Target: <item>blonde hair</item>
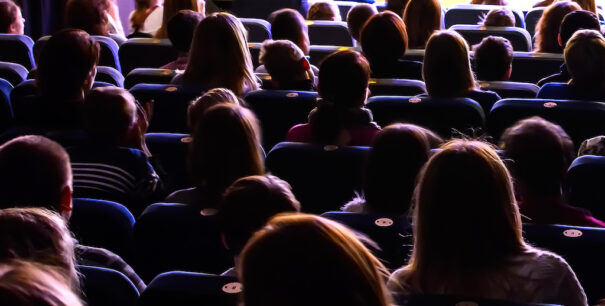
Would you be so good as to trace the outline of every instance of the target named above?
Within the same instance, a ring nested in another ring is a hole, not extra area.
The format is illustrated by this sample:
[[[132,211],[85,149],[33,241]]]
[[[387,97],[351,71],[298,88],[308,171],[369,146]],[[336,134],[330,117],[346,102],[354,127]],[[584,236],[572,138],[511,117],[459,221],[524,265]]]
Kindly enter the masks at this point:
[[[564,52],[564,56],[566,65],[571,77],[571,84],[578,87],[594,90],[601,88],[605,88],[605,39],[602,34],[595,30],[580,30],[575,32],[566,45]]]
[[[428,39],[434,32],[441,29],[441,3],[437,0],[410,0],[406,5],[403,16],[403,20],[407,29],[408,39],[408,47],[412,49],[424,49]]]
[[[576,2],[566,1],[556,1],[545,9],[535,28],[535,39],[534,52],[541,52],[562,53],[562,47],[559,45],[558,38],[561,22],[565,16],[572,11],[581,10],[581,8]]]
[[[190,103],[187,110],[187,114],[188,126],[191,130],[195,129],[196,125],[200,123],[201,119],[207,110],[213,106],[225,103],[230,104],[241,105],[240,100],[231,90],[224,88],[213,88],[207,92],[203,95],[192,101]]]
[[[167,29],[167,25],[171,18],[175,15],[181,10],[190,10],[195,12],[204,13],[199,11],[199,8],[197,0],[164,0],[162,25],[157,31],[154,37],[160,39],[164,39],[168,38]]]
[[[339,7],[331,1],[320,1],[314,3],[309,7],[307,15],[307,20],[319,20],[338,21],[342,21],[342,16],[341,18]]]
[[[220,88],[227,88],[234,92],[239,97],[249,91],[258,89],[257,79],[253,71],[253,67],[246,37],[247,33],[242,23],[234,16],[228,13],[215,13],[204,18],[196,28],[190,51],[187,67],[183,75],[184,82],[188,85],[201,87],[205,89]]]

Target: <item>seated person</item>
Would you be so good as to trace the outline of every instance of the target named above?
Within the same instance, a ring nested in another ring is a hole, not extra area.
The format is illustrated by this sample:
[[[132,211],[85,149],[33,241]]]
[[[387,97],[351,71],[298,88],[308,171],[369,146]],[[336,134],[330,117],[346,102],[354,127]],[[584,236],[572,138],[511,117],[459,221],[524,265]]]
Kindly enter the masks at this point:
[[[94,198],[110,200],[124,204],[136,216],[141,213],[146,206],[161,198],[161,186],[159,178],[148,160],[149,153],[144,142],[144,134],[148,125],[145,111],[136,103],[133,96],[126,90],[115,87],[104,87],[93,89],[87,96],[85,106],[85,127],[89,142],[68,149],[72,165],[74,193],[79,197]]]
[[[375,6],[365,3],[358,3],[350,9],[346,17],[347,24],[349,31],[350,35],[355,39],[357,45],[359,45],[361,31],[366,22],[374,15],[378,13],[378,12]]]
[[[409,0],[387,0],[386,3],[386,10],[393,12],[397,15],[399,16],[403,16],[405,8]]]
[[[11,0],[10,0],[0,2],[0,33],[11,34],[15,34],[24,35],[24,24],[25,20],[22,16],[20,8]]]
[[[300,48],[290,41],[286,40],[266,40],[262,45],[259,57],[259,62],[263,64],[271,77],[271,88],[265,88],[267,89],[291,90],[314,91],[314,80],[315,76],[308,60],[304,55]]]
[[[566,45],[564,55],[565,63],[571,77],[569,84],[557,83],[544,84],[537,95],[538,98],[551,99],[567,99],[574,100],[605,101],[605,39],[600,32],[593,30],[578,30],[571,38]]]
[[[473,46],[474,53],[474,66],[477,79],[481,81],[508,81],[511,75],[512,69],[513,50],[510,41],[504,38],[495,36],[488,36],[482,40],[479,44]]]
[[[487,14],[482,22],[479,23],[485,27],[515,27],[515,17],[513,13],[510,9],[504,7],[502,8],[498,8],[490,10]]]
[[[559,44],[564,48],[569,40],[575,32],[582,29],[586,29],[600,31],[600,23],[596,15],[592,12],[581,10],[575,11],[568,14],[564,17],[560,27],[558,39],[559,39]],[[554,82],[560,82],[564,83],[568,82],[571,78],[565,64],[563,64],[560,69],[560,73],[554,74],[542,79],[538,82],[538,86],[542,86],[547,83]]]
[[[64,149],[58,144],[44,137],[31,135],[17,138],[6,143],[0,147],[0,208],[21,207],[35,207],[48,209],[60,214],[67,222],[71,216],[72,206],[72,176],[69,158]],[[145,284],[129,265],[117,255],[105,249],[84,246],[76,242],[75,251],[78,264],[96,266],[112,269],[120,272],[130,279],[141,293],[145,288]]]
[[[307,20],[316,20],[337,21],[342,21],[342,18],[340,14],[340,11],[337,5],[330,1],[319,1],[314,3],[309,7],[307,15]]]
[[[308,123],[297,125],[291,128],[286,137],[286,141],[315,143],[322,144],[361,146],[369,146],[381,128],[373,121],[372,113],[364,107],[369,93],[368,87],[370,75],[369,63],[359,52],[350,50],[334,52],[324,59],[321,66],[317,88],[319,95],[322,99],[318,102],[317,106],[309,115]]]
[[[119,18],[114,18],[115,12],[111,12],[118,9],[111,0],[68,0],[65,5],[64,16],[64,27],[84,30],[90,35],[108,36],[115,40],[119,45],[125,41],[125,37],[121,23]]]
[[[533,52],[540,53],[538,52],[553,53],[562,53],[564,47],[557,38],[559,34],[562,21],[565,16],[571,12],[581,10],[581,8],[577,3],[570,1],[558,1],[553,3],[544,9],[543,13],[535,27],[534,44]]]
[[[585,155],[605,156],[605,136],[597,136],[592,138],[584,140],[581,145],[578,151],[578,157]]]
[[[139,36],[148,37],[152,37],[162,25],[163,11],[164,11],[163,4],[164,0],[135,0],[135,9],[130,14],[128,19],[129,21],[129,38]]]
[[[288,183],[274,176],[268,175],[248,176],[235,181],[226,191],[221,202],[218,218],[225,246],[234,257],[235,267],[226,271],[221,275],[237,277],[238,257],[247,242],[255,232],[263,228],[272,217],[281,213],[294,212],[300,212],[300,204],[292,193],[291,188]]]
[[[203,18],[202,14],[189,10],[183,10],[178,12],[175,16],[173,16],[167,24],[167,30],[168,36],[173,46],[179,51],[178,58],[174,61],[167,64],[161,67],[162,69],[181,70],[185,70],[187,65],[189,50],[192,42],[194,30]]]
[[[205,94],[194,100],[188,105],[187,114],[188,126],[192,133],[194,132],[196,127],[201,121],[206,111],[213,106],[218,104],[229,103],[242,106],[242,102],[233,92],[228,89],[222,88],[214,88],[205,93]]]
[[[523,222],[547,224],[557,224],[596,227],[605,227],[605,222],[596,219],[586,210],[568,205],[563,197],[562,185],[569,167],[575,156],[573,142],[561,127],[538,117],[521,120],[505,131],[501,138],[501,146],[507,159],[510,159],[508,167],[514,180],[517,199],[521,214],[529,218]]]

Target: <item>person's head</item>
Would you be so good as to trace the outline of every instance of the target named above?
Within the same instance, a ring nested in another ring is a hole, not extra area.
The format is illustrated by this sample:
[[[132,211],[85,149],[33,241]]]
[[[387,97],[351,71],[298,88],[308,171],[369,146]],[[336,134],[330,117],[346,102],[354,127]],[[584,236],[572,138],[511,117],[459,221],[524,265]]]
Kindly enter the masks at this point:
[[[345,50],[332,53],[321,62],[318,80],[318,92],[321,97],[338,105],[343,107],[350,108],[362,107],[365,103],[368,93],[368,86],[370,75],[370,69],[368,61],[359,52],[350,50]]]
[[[593,30],[578,30],[567,43],[564,52],[564,59],[571,78],[570,84],[577,87],[584,88],[588,90],[593,90],[605,88],[605,39],[600,32]]]
[[[482,81],[505,81],[509,79],[512,71],[513,47],[508,39],[496,36],[489,36],[485,38],[478,44],[473,47],[475,52],[474,59],[475,70],[477,78]]]
[[[91,35],[108,35],[108,22],[107,11],[109,8],[109,3],[105,0],[68,0],[65,6],[65,11],[64,15],[65,21],[64,26],[67,28],[81,29]]]
[[[89,91],[92,86],[96,73],[96,67],[99,57],[100,48],[98,43],[91,39],[91,37],[85,31],[74,29],[64,29],[52,35],[42,48],[37,59],[37,72],[36,85],[40,94],[43,96],[59,100],[69,100],[73,99],[80,100],[84,99],[84,94]]]
[[[16,260],[6,263],[0,264],[0,305],[27,306],[83,306],[82,302],[70,287],[70,285],[56,268],[32,262],[21,260]]]
[[[565,16],[572,11],[581,10],[581,8],[577,3],[569,1],[556,1],[545,9],[535,28],[535,42],[534,51],[539,52],[561,53],[563,49],[559,43],[558,39],[559,29],[562,21]]]
[[[404,12],[406,6],[409,1],[407,0],[387,0],[386,6],[386,10],[392,11],[393,12],[399,16],[403,16]]]
[[[127,146],[131,143],[130,138],[135,137],[134,133],[138,133],[137,124],[137,106],[134,97],[127,90],[117,87],[110,86],[92,89],[86,98],[84,105],[85,126],[89,137],[96,142],[110,145]]]
[[[424,49],[425,46],[430,36],[436,31],[441,30],[441,3],[437,0],[410,0],[406,6],[403,18],[405,24],[407,28],[408,36],[408,44],[409,48],[418,49]]]
[[[342,18],[340,14],[340,11],[337,5],[330,1],[319,1],[314,3],[309,7],[307,15],[307,20],[317,20],[338,21],[342,21]]]
[[[366,22],[361,31],[360,37],[361,41],[361,46],[364,54],[371,63],[391,63],[395,62],[403,56],[407,49],[408,45],[408,37],[405,24],[400,17],[389,11],[384,11],[373,16]]]
[[[21,207],[41,207],[53,210],[67,218],[71,212],[72,176],[69,157],[63,148],[57,143],[41,136],[28,135],[16,138],[0,146],[0,182],[0,208]]]
[[[182,10],[173,16],[167,24],[167,34],[173,46],[179,51],[185,53],[189,51],[192,41],[195,29],[204,17],[200,13],[190,10]]]
[[[255,232],[259,230],[274,216],[281,213],[296,212],[300,212],[300,204],[292,193],[290,185],[277,177],[268,174],[264,175],[249,176],[239,179],[232,184],[225,192],[221,202],[218,217],[225,243],[230,252],[235,256],[239,255],[246,243]]]
[[[63,218],[57,214],[48,210],[39,208],[7,208],[0,210],[0,262],[5,263],[14,260],[25,260],[55,267],[73,288],[77,288],[78,278],[75,268],[74,240]]]
[[[378,13],[378,12],[375,6],[365,3],[359,3],[352,7],[347,14],[346,19],[348,28],[351,35],[358,42],[360,39],[361,30],[370,17]]]
[[[187,112],[188,127],[193,131],[198,124],[201,120],[205,112],[210,108],[215,105],[226,103],[226,104],[230,104],[241,105],[239,98],[234,94],[231,90],[223,88],[215,88],[208,91],[198,98],[192,101],[191,102],[188,107]]]
[[[242,23],[233,15],[226,13],[213,13],[202,20],[196,28],[189,54],[188,64],[183,76],[187,83],[200,86],[206,89],[219,88],[227,88],[233,91],[239,97],[248,91],[257,89],[258,87],[246,38],[247,33]]]
[[[605,156],[605,136],[597,136],[592,138],[584,140],[581,144],[577,156],[590,155]]]
[[[458,97],[465,96],[467,93],[475,88],[475,79],[470,65],[468,45],[461,35],[453,31],[438,31],[431,36],[427,43],[425,53],[423,64],[423,78],[426,84],[428,94],[432,97]]]
[[[505,7],[497,8],[490,10],[481,23],[484,27],[511,27],[515,26],[515,17],[512,11]]]
[[[374,140],[368,159],[365,172],[364,187],[364,193],[366,204],[366,208],[369,212],[381,214],[394,214],[401,215],[407,213],[410,207],[417,176],[425,162],[428,160],[431,149],[436,147],[442,142],[441,138],[430,131],[415,125],[398,123],[387,126],[380,131]]]
[[[260,142],[260,129],[256,118],[252,112],[245,108],[234,104],[219,104],[208,109],[202,117],[201,121],[194,130],[192,148],[190,152],[190,164],[193,177],[197,184],[204,192],[208,199],[209,203],[217,204],[226,188],[239,178],[252,175],[262,175],[264,172],[263,155]]]
[[[585,10],[591,12],[595,14],[597,13],[597,8],[596,1],[594,0],[572,0],[575,2],[580,6],[582,10]]]
[[[600,24],[599,20],[595,14],[591,12],[583,10],[579,10],[577,11],[573,11],[567,14],[563,19],[560,26],[559,31],[559,44],[564,48],[571,37],[576,31],[584,29],[600,31]]]
[[[510,172],[514,179],[516,190],[522,199],[527,196],[537,197],[561,195],[561,184],[565,177],[568,168],[574,157],[574,146],[572,140],[560,126],[538,117],[532,117],[518,122],[506,130],[501,137],[501,146],[507,159],[511,161],[508,164]]]
[[[310,43],[308,35],[308,27],[302,15],[298,11],[291,9],[280,9],[270,14],[268,19],[271,24],[271,35],[273,40],[289,40],[296,44],[301,49],[305,55],[309,55]]]
[[[158,30],[155,35],[156,38],[168,38],[167,25],[171,18],[175,15],[182,10],[190,10],[195,12],[204,13],[200,11],[200,6],[198,0],[164,0],[163,13],[162,25]]]
[[[240,258],[240,268],[239,275],[245,289],[243,297],[246,306],[258,306],[289,305],[293,306],[312,305],[349,305],[353,306],[370,305],[387,306],[392,302],[384,282],[388,272],[381,262],[372,255],[351,230],[335,222],[317,216],[301,214],[279,215],[271,219],[267,225],[253,236],[244,249]]]
[[[24,35],[24,24],[25,20],[22,16],[20,8],[11,0],[0,1],[0,33],[17,34]]]
[[[288,40],[267,40],[263,42],[260,52],[259,62],[264,65],[272,80],[278,84],[290,84],[299,81],[314,79],[314,75],[309,62],[300,48],[292,42]]]

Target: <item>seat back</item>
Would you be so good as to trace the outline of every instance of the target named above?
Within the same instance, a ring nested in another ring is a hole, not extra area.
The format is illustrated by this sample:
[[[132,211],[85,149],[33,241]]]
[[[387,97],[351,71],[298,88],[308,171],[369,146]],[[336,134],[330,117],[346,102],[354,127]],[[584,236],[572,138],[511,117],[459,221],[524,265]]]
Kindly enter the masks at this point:
[[[13,34],[0,34],[0,51],[0,61],[20,64],[27,69],[32,69],[35,65],[33,54],[33,47],[34,43],[29,36]]]
[[[166,39],[140,38],[133,38],[135,39],[130,39],[120,46],[119,51],[119,57],[122,68],[122,73],[126,75],[135,68],[158,68],[174,60],[178,57],[178,51],[171,45],[170,41]]]
[[[319,67],[324,58],[333,53],[338,51],[352,49],[352,47],[333,46],[323,45],[318,45],[316,46],[311,46],[309,51],[310,61],[311,64]]]
[[[105,66],[114,68],[120,72],[122,71],[118,54],[119,47],[115,40],[106,36],[94,35],[90,37],[99,44],[100,50],[98,66]],[[39,57],[39,54],[42,49],[51,36],[47,35],[48,36],[44,36],[37,40],[33,46],[33,53],[36,59]]]
[[[413,96],[421,94],[426,93],[426,87],[424,82],[416,80],[398,79],[371,79],[369,83],[370,93],[371,96]]]
[[[494,81],[490,82],[480,82],[479,85],[482,90],[493,91],[503,98],[535,98],[540,88],[536,85],[531,83],[514,82],[504,81]]]
[[[354,41],[349,32],[346,22],[326,21],[321,21],[318,20],[314,21],[307,21],[309,38],[311,45],[319,45],[342,46],[347,46],[351,47],[354,46]]]
[[[462,4],[452,5],[445,13],[444,20],[445,29],[449,29],[453,25],[467,24],[465,25],[476,25],[480,23],[482,17],[486,15],[491,10],[497,8],[501,8],[504,6],[488,5]],[[515,27],[521,28],[525,28],[525,22],[523,12],[512,8],[513,15],[515,16]]]
[[[373,97],[367,100],[366,107],[370,109],[374,115],[375,121],[381,126],[386,126],[392,123],[398,122],[413,123],[427,128],[445,137],[452,135],[454,130],[468,133],[470,129],[482,128],[485,124],[485,115],[480,105],[476,102],[470,99],[465,98],[445,99],[433,99],[426,97],[405,97],[385,96],[383,97]]]
[[[129,72],[126,76],[124,80],[124,86],[127,90],[131,88],[138,84],[169,84],[173,78],[177,75],[176,71],[168,69],[152,68],[135,68]]]
[[[188,154],[188,146],[192,139],[186,134],[154,133],[147,133],[145,136],[146,143],[154,158],[154,167],[161,177],[167,193],[180,189],[191,187],[193,183],[190,176],[187,164]]]
[[[543,78],[560,72],[560,66],[564,63],[562,54],[539,53],[527,52],[514,52],[512,67],[512,72],[510,81],[532,83],[536,83]]]
[[[0,62],[0,78],[5,80],[9,82],[13,87],[16,86],[22,82],[27,79],[28,71],[25,67],[19,64],[7,62]]]
[[[97,81],[108,83],[117,87],[124,88],[124,77],[117,69],[107,66],[97,66],[97,73],[95,79]]]
[[[499,36],[508,39],[511,43],[514,51],[532,51],[532,42],[531,37],[525,29],[514,27],[484,27],[480,25],[454,25],[449,29],[455,31],[462,35],[470,46],[480,43],[483,38],[490,36]]]
[[[566,184],[566,189],[568,193],[568,200],[570,204],[578,207],[582,207],[590,210],[595,217],[600,220],[605,220],[605,189],[601,187],[605,185],[605,157],[599,156],[585,155],[575,159],[568,170]]]
[[[534,8],[528,11],[525,17],[525,22],[527,31],[529,32],[532,37],[535,35],[535,28],[544,11],[545,7],[537,7],[539,8]]]
[[[139,297],[139,292],[133,283],[125,276],[121,273],[115,270],[98,267],[79,265],[77,268],[82,275],[82,285],[83,298],[88,306],[105,306],[109,305],[116,306],[135,306]]]
[[[265,20],[261,19],[247,18],[238,18],[242,23],[248,32],[248,42],[261,43],[268,39],[271,39],[270,23]]]
[[[0,131],[3,131],[10,127],[14,122],[14,117],[12,108],[10,100],[10,96],[13,86],[6,80],[0,78]]]

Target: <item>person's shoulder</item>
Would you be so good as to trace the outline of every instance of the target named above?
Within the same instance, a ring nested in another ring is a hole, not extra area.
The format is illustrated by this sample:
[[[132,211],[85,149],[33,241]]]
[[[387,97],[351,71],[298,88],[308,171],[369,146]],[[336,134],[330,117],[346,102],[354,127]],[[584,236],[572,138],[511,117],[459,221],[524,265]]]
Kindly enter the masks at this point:
[[[405,265],[392,273],[387,282],[387,286],[390,291],[394,292],[405,293],[409,290],[409,286],[406,284],[410,274],[408,269]]]
[[[303,124],[298,124],[292,127],[288,132],[286,137],[286,141],[299,142],[312,142],[311,128],[309,123],[305,123]]]
[[[194,203],[201,198],[201,193],[198,187],[191,187],[193,188],[188,188],[175,191],[166,197],[165,202],[172,203],[190,204]]]

